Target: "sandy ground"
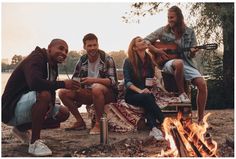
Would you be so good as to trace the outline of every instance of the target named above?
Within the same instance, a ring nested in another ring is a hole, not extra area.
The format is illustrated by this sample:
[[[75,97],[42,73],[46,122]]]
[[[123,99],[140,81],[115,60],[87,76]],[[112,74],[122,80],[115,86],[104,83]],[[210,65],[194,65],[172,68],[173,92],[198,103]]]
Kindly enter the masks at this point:
[[[71,116],[66,122],[62,123],[60,128],[47,130],[42,130],[41,134],[41,138],[44,139],[46,144],[50,147],[53,152],[53,157],[73,156],[88,157],[96,157],[94,156],[103,157],[152,157],[157,155],[161,150],[166,148],[168,143],[165,141],[157,141],[153,138],[148,136],[150,131],[144,130],[136,132],[122,133],[109,132],[109,144],[104,146],[105,145],[100,145],[100,135],[90,135],[88,134],[91,123],[86,114],[82,114],[86,122],[87,126],[87,130],[77,131],[65,131],[64,128],[68,127],[73,121],[74,123],[74,118]],[[218,144],[218,156],[223,157],[234,157],[234,109],[229,109],[225,110],[215,110],[205,111],[211,113],[210,117],[208,118],[208,122],[211,128],[210,127],[209,131],[212,137]],[[11,127],[2,124],[2,157],[29,157],[31,156],[27,153],[28,149],[28,145],[21,144],[21,142],[11,134]],[[196,116],[196,110],[192,113]],[[196,121],[196,118],[193,118],[193,121]]]

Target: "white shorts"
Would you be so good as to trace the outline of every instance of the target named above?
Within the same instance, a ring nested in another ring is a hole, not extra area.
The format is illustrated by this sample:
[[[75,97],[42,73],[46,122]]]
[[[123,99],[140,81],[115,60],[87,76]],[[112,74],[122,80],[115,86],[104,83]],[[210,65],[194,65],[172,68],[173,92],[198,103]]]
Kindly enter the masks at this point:
[[[184,63],[184,74],[185,80],[191,80],[198,77],[202,77],[202,76],[198,70]],[[174,60],[175,59],[171,60],[170,60],[165,63],[162,69],[165,73],[174,74],[174,70],[172,66],[172,64]]]
[[[35,104],[36,100],[36,92],[34,91],[32,91],[27,93],[23,95],[22,95],[16,106],[13,118],[7,123],[8,125],[15,126],[20,125],[26,123],[30,123],[32,120],[32,113],[31,115],[32,110],[32,106]],[[59,112],[60,106],[61,105],[56,104],[55,105],[50,113],[49,117],[50,117],[54,118],[57,114]]]

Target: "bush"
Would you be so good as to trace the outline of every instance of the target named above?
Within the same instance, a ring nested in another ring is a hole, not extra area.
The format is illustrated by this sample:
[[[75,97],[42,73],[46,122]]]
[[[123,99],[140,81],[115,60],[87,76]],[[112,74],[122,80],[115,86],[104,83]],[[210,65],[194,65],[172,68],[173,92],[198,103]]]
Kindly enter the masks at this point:
[[[208,92],[208,97],[206,107],[206,109],[221,109],[230,108],[230,106],[225,105],[224,92],[223,84],[223,80],[207,80]],[[193,89],[192,92],[192,101],[193,109],[197,110],[196,105],[196,99],[197,89]],[[232,109],[232,106],[231,107]]]

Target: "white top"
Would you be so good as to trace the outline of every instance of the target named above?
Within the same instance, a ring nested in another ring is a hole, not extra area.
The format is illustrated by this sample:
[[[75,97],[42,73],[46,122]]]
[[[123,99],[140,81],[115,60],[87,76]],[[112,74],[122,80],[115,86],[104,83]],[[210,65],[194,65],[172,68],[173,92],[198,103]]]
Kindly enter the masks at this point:
[[[99,70],[100,56],[99,56],[96,61],[92,63],[88,60],[88,77],[99,77]]]

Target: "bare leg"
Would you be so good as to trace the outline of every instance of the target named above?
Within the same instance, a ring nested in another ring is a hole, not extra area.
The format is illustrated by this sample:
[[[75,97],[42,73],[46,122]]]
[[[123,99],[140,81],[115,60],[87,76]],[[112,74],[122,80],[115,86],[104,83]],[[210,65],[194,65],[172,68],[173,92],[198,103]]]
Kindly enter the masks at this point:
[[[198,111],[198,122],[202,121],[203,117],[204,117],[204,113],[206,104],[208,91],[207,90],[207,85],[205,81],[202,77],[197,78],[193,79],[193,84],[196,85],[198,90],[196,99]]]
[[[184,78],[183,61],[178,59],[177,59],[175,60],[174,60],[172,64],[174,68],[174,75],[176,83],[179,93],[180,94],[182,94],[184,91]]]
[[[77,122],[84,124],[86,124],[85,123],[79,112],[78,108],[81,107],[82,104],[92,104],[92,100],[91,91],[86,89],[81,89],[77,91],[63,89],[59,91],[59,94],[58,94],[62,102],[69,110],[75,118]]]
[[[105,86],[100,84],[94,84],[92,88],[93,103],[94,103],[96,114],[96,122],[99,122],[100,118],[101,118],[103,113],[104,113],[104,105],[114,100],[113,95],[111,91]]]
[[[96,122],[93,128],[91,129],[90,134],[96,134],[100,131],[99,122],[101,117],[104,112],[104,105],[113,101],[114,101],[114,99],[112,91],[105,86],[100,84],[93,84],[92,91],[93,100],[95,108],[96,114]]]
[[[51,101],[51,96],[50,92],[46,91],[41,91],[37,96],[37,100],[35,104],[33,105],[32,110],[32,136],[31,143],[33,143],[40,138],[40,132],[42,128],[42,124],[43,126],[45,116],[49,108],[49,104]]]
[[[43,125],[43,129],[56,128],[58,128],[60,125],[60,123],[66,121],[69,117],[70,114],[68,109],[66,107],[62,106],[60,106],[58,114],[55,116],[55,120],[54,118],[49,118],[44,121]]]
[[[62,89],[61,91],[60,89],[58,96],[59,94],[59,97],[64,105],[66,106],[76,119],[78,121],[83,121],[83,120],[78,110],[78,107],[82,106],[81,105],[81,104],[75,105],[78,103],[76,102],[75,101],[75,91],[68,90],[64,89]]]

